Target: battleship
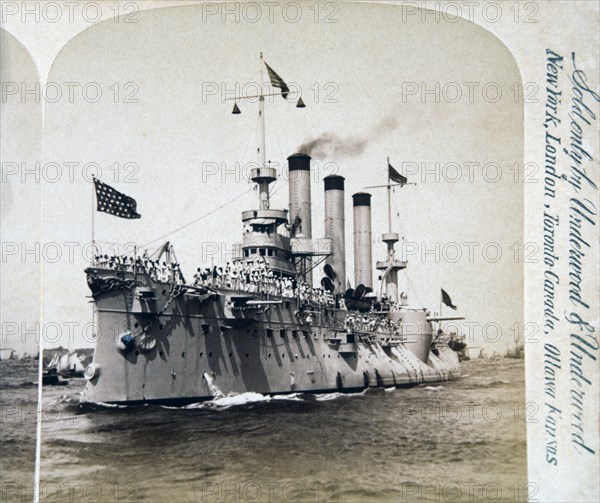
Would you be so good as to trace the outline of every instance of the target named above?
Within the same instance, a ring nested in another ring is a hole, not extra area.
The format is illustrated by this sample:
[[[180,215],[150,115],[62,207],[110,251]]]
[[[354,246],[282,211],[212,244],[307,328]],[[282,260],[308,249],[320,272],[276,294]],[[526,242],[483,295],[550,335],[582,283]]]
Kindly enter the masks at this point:
[[[311,156],[300,151],[287,157],[288,209],[271,208],[270,186],[279,176],[277,168],[265,160],[265,96],[290,94],[285,82],[265,63],[272,86],[277,92],[258,94],[261,135],[258,164],[250,172],[259,197],[255,207],[241,213],[242,242],[235,246],[235,254],[230,263],[197,270],[193,277],[186,280],[176,259],[173,245],[168,241],[152,255],[125,257],[98,256],[85,271],[93,303],[97,334],[93,360],[85,370],[86,383],[81,403],[120,404],[153,403],[181,405],[250,392],[266,395],[300,393],[355,392],[374,387],[399,387],[446,381],[460,377],[458,351],[464,348],[453,334],[443,333],[442,321],[459,319],[411,305],[399,282],[399,272],[407,268],[407,262],[396,256],[395,245],[401,237],[392,231],[391,200],[392,187],[407,185],[407,180],[388,163],[387,199],[388,231],[380,238],[386,246],[382,261],[372,261],[371,194],[363,191],[352,195],[353,229],[354,289],[346,276],[345,178],[336,174],[323,177],[324,237],[313,238],[311,206]],[[105,210],[107,187],[97,181],[98,210]],[[237,97],[232,113],[240,113]],[[297,107],[305,107],[300,96]]]

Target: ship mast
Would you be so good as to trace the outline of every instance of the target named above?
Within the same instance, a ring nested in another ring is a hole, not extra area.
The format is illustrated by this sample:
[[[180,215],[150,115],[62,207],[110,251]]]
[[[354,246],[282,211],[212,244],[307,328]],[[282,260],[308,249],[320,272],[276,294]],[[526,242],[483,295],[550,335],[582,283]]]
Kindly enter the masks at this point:
[[[260,166],[265,168],[266,164],[266,142],[265,119],[264,94],[263,89],[264,76],[263,75],[263,54],[261,51],[260,56],[260,78],[261,92],[259,100],[259,109],[260,131],[261,136],[260,157]],[[267,195],[267,202],[268,200],[268,193]]]
[[[387,160],[388,174],[386,185],[372,186],[365,188],[381,188],[385,187],[387,189],[388,217],[388,232],[382,234],[382,240],[387,246],[387,255],[385,261],[378,261],[376,264],[376,269],[382,271],[381,280],[377,295],[378,300],[381,300],[384,290],[385,284],[385,293],[390,301],[395,302],[399,302],[398,287],[398,271],[406,268],[408,264],[404,261],[396,260],[394,246],[399,240],[399,234],[392,232],[391,203],[391,195],[392,187],[400,186],[401,187],[408,184],[405,178],[394,171],[395,179],[392,181],[392,169],[388,156]],[[392,184],[393,181],[397,181],[397,177],[401,180],[397,183]]]
[[[270,208],[270,204],[269,185],[276,180],[276,173],[274,169],[272,174],[267,172],[266,157],[266,140],[265,117],[265,100],[263,73],[263,55],[261,51],[260,56],[260,82],[259,109],[260,136],[259,159],[260,159],[259,168],[252,170],[252,180],[259,186],[259,208],[266,210]],[[261,177],[261,170],[263,175]]]
[[[392,233],[391,211],[391,180],[390,176],[389,169],[388,170],[387,196],[388,200],[387,199],[388,209],[388,233]],[[387,161],[389,167],[390,164],[389,157],[387,157]]]
[[[258,167],[251,170],[251,180],[256,183],[259,189],[259,209],[266,210],[270,209],[269,185],[276,180],[277,174],[275,169],[267,165],[266,148],[265,105],[265,97],[270,96],[276,96],[280,95],[285,99],[289,93],[289,89],[283,80],[268,67],[264,61],[262,51],[260,54],[260,89],[259,94],[253,95],[243,95],[226,98],[226,100],[235,100],[233,114],[241,114],[238,103],[242,99],[259,98],[259,124],[260,134],[259,159]],[[263,66],[267,66],[272,87],[280,89],[278,91],[266,93],[264,89],[264,70]],[[305,106],[300,97],[296,108],[304,108]]]
[[[266,96],[282,96],[286,102],[290,90],[285,81],[264,61],[262,51],[260,57],[260,82],[259,93],[252,95],[241,94],[225,100],[235,100],[232,113],[237,115],[241,113],[238,103],[242,100],[253,98],[258,98],[259,105],[258,113],[260,136],[258,150],[258,163],[250,171],[250,179],[257,185],[259,194],[258,209],[242,211],[242,221],[245,227],[239,258],[245,257],[251,260],[265,261],[275,273],[288,276],[295,274],[294,263],[290,260],[289,238],[287,242],[276,230],[282,225],[288,225],[288,210],[271,209],[269,187],[277,178],[277,169],[267,162],[266,149],[265,100]],[[264,71],[266,67],[272,90],[266,92],[264,84]],[[305,108],[304,102],[299,98],[296,108]]]

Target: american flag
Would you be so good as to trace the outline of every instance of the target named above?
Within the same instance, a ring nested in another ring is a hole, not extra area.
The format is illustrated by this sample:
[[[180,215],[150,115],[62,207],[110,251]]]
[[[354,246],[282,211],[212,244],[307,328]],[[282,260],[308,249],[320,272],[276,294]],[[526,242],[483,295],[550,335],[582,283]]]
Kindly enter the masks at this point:
[[[97,211],[105,212],[122,218],[133,219],[141,218],[141,215],[137,213],[137,203],[134,199],[118,191],[106,184],[95,178],[94,180],[97,202]]]
[[[289,88],[287,85],[279,75],[265,62],[266,67],[271,81],[271,86],[281,89],[281,94],[284,99],[288,96],[289,92]]]

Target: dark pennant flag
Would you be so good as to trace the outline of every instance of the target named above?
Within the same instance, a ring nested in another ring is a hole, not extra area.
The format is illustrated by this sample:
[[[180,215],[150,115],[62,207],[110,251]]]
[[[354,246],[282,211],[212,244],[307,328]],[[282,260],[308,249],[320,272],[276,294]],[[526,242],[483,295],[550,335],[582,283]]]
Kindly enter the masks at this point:
[[[449,307],[454,310],[456,310],[458,306],[453,305],[450,297],[447,292],[443,289],[441,289],[442,300],[443,304],[447,305]]]
[[[284,99],[288,96],[289,92],[289,88],[287,85],[279,75],[265,62],[266,67],[271,81],[272,86],[281,89],[281,94]]]
[[[118,191],[106,184],[95,178],[94,180],[97,202],[97,211],[105,212],[122,218],[133,219],[141,218],[141,215],[137,213],[137,203],[134,199]]]
[[[402,175],[399,173],[388,163],[389,177],[391,180],[402,185],[407,183],[407,178]]]

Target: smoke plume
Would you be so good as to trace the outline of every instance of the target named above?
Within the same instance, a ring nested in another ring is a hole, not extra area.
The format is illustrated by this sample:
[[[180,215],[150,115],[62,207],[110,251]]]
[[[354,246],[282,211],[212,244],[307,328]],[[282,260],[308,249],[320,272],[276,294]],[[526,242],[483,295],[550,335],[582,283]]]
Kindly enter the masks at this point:
[[[298,151],[306,154],[316,159],[337,159],[362,154],[368,145],[370,139],[379,136],[392,132],[398,125],[398,119],[394,116],[388,116],[383,119],[366,130],[364,134],[358,136],[354,135],[342,137],[334,133],[328,132],[322,134],[317,137],[307,140],[300,145]]]

